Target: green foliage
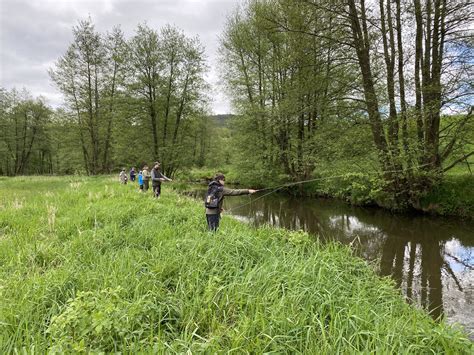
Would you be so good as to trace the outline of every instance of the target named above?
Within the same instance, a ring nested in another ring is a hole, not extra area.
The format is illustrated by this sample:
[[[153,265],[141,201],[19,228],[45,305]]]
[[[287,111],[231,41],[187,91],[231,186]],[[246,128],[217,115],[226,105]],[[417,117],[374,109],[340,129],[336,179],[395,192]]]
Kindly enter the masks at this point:
[[[366,205],[373,204],[385,198],[384,187],[384,180],[375,175],[370,175],[362,173],[345,173],[332,178],[325,179],[322,175],[321,180],[308,184],[308,186],[303,187],[301,192],[308,195],[325,196],[335,197],[357,205]]]
[[[391,353],[472,353],[472,344],[458,329],[450,327],[443,321],[436,323],[425,313],[407,304],[388,279],[381,280],[365,262],[352,256],[348,248],[335,244],[323,245],[305,233],[268,228],[253,229],[225,215],[218,233],[207,233],[201,206],[191,199],[177,195],[164,186],[163,196],[158,200],[137,191],[136,186],[118,184],[115,177],[87,178],[79,177],[59,178],[22,177],[0,180],[0,349],[1,353],[28,352],[42,353],[99,352],[148,353],[219,352],[334,353],[370,352]]]
[[[356,203],[371,203],[375,201],[381,206],[399,209],[416,207],[421,196],[442,178],[442,173],[461,163],[468,165],[473,155],[472,142],[473,125],[469,79],[472,75],[472,66],[467,65],[471,46],[447,31],[436,44],[440,52],[422,50],[431,45],[428,38],[425,42],[417,35],[417,55],[408,56],[412,49],[402,38],[415,37],[415,33],[433,33],[456,22],[463,23],[469,18],[465,16],[466,7],[461,3],[438,3],[431,7],[411,7],[405,2],[371,3],[361,7],[358,1],[337,2],[329,1],[259,0],[246,2],[229,17],[221,40],[221,55],[224,79],[238,115],[233,126],[233,165],[240,173],[243,184],[262,185],[271,182],[307,180],[321,171],[327,176],[347,174],[381,175],[385,181],[339,181],[340,186],[325,186],[322,192]],[[441,26],[414,20],[423,17],[430,18],[435,13],[444,14],[439,17]],[[426,57],[421,72],[413,71],[414,62],[422,51]],[[428,172],[430,176],[413,176],[412,169]],[[468,114],[441,115],[449,109]],[[426,95],[427,82],[433,91],[434,95]]]
[[[199,163],[205,157],[208,122],[206,107],[207,98],[205,94],[207,87],[204,78],[206,67],[204,56],[204,49],[197,37],[188,37],[181,30],[168,25],[158,31],[145,24],[137,27],[136,34],[128,41],[130,51],[128,61],[130,67],[126,92],[132,104],[130,113],[134,120],[134,124],[141,128],[142,137],[139,141],[143,147],[142,158],[161,161],[164,172],[172,176],[180,169]]]
[[[474,216],[474,176],[470,174],[465,174],[461,175],[448,175],[425,196],[421,201],[421,208],[426,212],[444,215],[456,215],[464,217],[473,218]]]
[[[51,318],[51,322],[45,333],[50,335],[53,344],[51,352],[82,352],[90,350],[113,349],[117,343],[129,344],[140,339],[141,335],[149,331],[146,327],[153,326],[148,317],[154,310],[154,305],[151,297],[136,299],[131,302],[122,298],[123,289],[119,287],[115,289],[108,288],[97,292],[78,292],[74,299],[69,299],[64,308],[63,312]]]
[[[252,171],[253,176],[245,176],[241,179],[254,183],[262,183],[272,176],[284,175],[294,178],[309,176],[321,155],[318,146],[326,129],[330,129],[336,118],[346,121],[358,107],[358,103],[348,108],[345,97],[350,96],[350,85],[356,80],[354,63],[340,58],[347,55],[335,43],[324,40],[325,36],[335,35],[330,16],[326,16],[301,3],[294,7],[294,1],[250,1],[233,13],[229,18],[222,38],[221,55],[223,66],[223,78],[239,115],[232,121],[235,132],[232,141],[235,148],[233,163],[242,174]],[[303,34],[321,33],[321,37]],[[286,24],[284,29],[278,27],[281,22]]]
[[[42,98],[33,99],[26,90],[19,92],[14,89],[10,91],[0,88],[0,174],[10,175],[23,174],[29,171],[34,171],[40,174],[51,173],[53,169],[53,163],[52,138],[50,133],[47,128],[51,121],[51,111],[45,104]]]

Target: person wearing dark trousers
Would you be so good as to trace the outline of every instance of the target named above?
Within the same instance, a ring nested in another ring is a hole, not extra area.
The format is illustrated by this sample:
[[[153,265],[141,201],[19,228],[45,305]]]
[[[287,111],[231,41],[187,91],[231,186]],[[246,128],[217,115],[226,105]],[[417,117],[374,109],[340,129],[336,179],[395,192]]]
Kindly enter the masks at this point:
[[[136,179],[136,174],[135,167],[132,167],[129,174],[130,174],[130,181],[134,182]]]
[[[215,231],[219,228],[219,224],[223,207],[224,196],[235,196],[251,194],[257,192],[257,190],[249,189],[229,189],[224,187],[225,181],[225,176],[221,173],[217,173],[215,177],[212,182],[208,186],[208,191],[206,197],[205,203],[206,211],[206,218],[209,231]]]
[[[154,167],[151,172],[151,176],[153,192],[155,197],[159,198],[161,194],[161,182],[167,181],[171,181],[173,180],[163,175],[160,170],[160,164],[159,162],[155,162]]]

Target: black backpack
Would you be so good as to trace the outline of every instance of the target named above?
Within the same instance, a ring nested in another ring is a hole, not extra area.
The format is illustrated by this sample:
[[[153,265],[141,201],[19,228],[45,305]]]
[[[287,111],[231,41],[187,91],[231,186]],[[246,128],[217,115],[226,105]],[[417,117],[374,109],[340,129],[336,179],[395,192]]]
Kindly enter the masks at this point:
[[[218,185],[214,183],[209,185],[205,200],[205,207],[210,209],[214,209],[218,208],[220,200],[222,199],[223,195],[222,196],[223,186]]]

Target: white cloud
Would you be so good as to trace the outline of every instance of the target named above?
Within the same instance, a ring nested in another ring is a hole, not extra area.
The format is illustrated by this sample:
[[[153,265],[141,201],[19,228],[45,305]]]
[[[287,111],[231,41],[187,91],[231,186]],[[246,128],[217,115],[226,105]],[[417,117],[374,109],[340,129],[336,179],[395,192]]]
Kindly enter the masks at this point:
[[[226,17],[237,5],[239,0],[66,0],[0,0],[0,86],[8,88],[26,88],[36,96],[42,95],[54,106],[59,106],[62,102],[61,96],[50,80],[47,71],[66,50],[72,39],[72,28],[81,20],[90,16],[99,31],[111,30],[114,25],[120,25],[127,36],[132,36],[137,24],[146,22],[151,27],[160,28],[166,24],[175,25],[185,31],[188,36],[198,36],[205,47],[210,69],[207,78],[212,88],[211,97],[215,100],[211,106],[216,114],[230,112],[229,100],[218,86],[217,60],[218,38],[223,29]]]

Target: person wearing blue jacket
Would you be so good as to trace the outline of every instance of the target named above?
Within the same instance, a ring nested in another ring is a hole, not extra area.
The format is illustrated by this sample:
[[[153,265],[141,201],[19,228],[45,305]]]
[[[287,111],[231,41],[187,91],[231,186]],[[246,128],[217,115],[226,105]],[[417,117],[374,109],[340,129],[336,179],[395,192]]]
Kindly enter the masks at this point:
[[[138,176],[138,180],[139,188],[140,192],[143,192],[144,188],[143,177],[142,171],[139,171]]]

